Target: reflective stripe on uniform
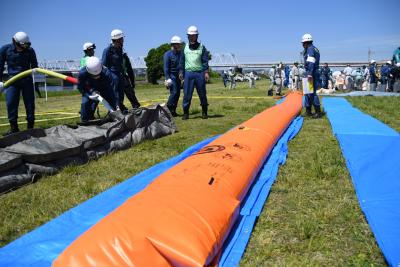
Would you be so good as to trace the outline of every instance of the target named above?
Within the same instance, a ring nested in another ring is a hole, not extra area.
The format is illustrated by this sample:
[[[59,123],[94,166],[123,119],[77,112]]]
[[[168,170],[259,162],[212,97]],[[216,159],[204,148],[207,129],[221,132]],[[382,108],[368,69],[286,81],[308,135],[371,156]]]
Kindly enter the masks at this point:
[[[309,56],[308,56],[306,60],[308,62],[315,63],[316,61],[315,57]]]

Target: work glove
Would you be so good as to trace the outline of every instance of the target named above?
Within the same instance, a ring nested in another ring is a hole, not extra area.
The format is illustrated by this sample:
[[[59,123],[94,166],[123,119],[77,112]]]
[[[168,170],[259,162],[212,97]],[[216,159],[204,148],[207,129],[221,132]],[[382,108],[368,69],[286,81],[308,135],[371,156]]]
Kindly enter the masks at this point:
[[[98,96],[100,95],[99,92],[95,91],[93,91],[89,96],[90,99],[93,100],[98,100]]]
[[[172,85],[172,80],[171,79],[166,79],[168,80],[165,80],[164,84],[167,88],[168,87]]]

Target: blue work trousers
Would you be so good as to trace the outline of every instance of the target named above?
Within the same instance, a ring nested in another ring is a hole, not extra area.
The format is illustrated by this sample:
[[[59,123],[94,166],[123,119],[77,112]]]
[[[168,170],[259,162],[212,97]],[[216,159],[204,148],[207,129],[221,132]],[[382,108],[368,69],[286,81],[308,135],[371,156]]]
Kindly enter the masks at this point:
[[[191,103],[193,92],[195,86],[198,95],[200,99],[201,106],[205,109],[208,105],[208,103],[206,93],[206,85],[205,76],[204,78],[205,73],[203,72],[193,72],[187,71],[185,72],[184,83],[184,88],[183,109],[186,114],[189,110]]]
[[[111,71],[112,76],[114,81],[116,90],[114,93],[115,95],[116,105],[120,107],[123,107],[124,97],[125,79],[124,75],[117,73]]]
[[[6,102],[8,115],[8,119],[10,123],[16,123],[18,119],[18,110],[20,98],[21,94],[22,94],[26,112],[26,120],[29,122],[34,122],[35,118],[35,102],[33,82],[31,77],[26,77],[16,82],[12,85],[7,88],[6,93]]]
[[[313,93],[309,94],[305,94],[305,107],[310,109],[313,104],[314,108],[319,108],[320,106],[320,102],[317,94],[316,93],[319,83],[319,77],[315,76],[313,76]]]
[[[172,84],[168,86],[168,87],[170,91],[170,95],[168,99],[167,106],[175,110],[177,106],[179,100],[181,87],[181,81],[178,76],[178,73],[175,77],[175,75],[173,76],[171,75],[170,77],[172,81]]]

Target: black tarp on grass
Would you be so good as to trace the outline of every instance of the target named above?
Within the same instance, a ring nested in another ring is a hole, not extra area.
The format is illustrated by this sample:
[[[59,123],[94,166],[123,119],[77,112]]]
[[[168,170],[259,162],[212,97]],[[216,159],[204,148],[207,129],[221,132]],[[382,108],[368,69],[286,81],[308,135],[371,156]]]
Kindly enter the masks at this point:
[[[167,107],[159,105],[134,110],[125,115],[119,112],[109,113],[105,119],[97,121],[96,125],[87,125],[71,126],[65,125],[55,126],[48,129],[35,129],[17,133],[0,139],[0,194],[32,182],[43,175],[53,175],[66,166],[83,164],[89,161],[117,151],[126,149],[143,141],[159,138],[176,132],[176,126]]]

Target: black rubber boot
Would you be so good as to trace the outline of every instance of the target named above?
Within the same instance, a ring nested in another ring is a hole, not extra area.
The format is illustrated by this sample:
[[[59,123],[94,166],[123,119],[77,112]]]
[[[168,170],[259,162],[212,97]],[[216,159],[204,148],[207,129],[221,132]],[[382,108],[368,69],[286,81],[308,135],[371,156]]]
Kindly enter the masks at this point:
[[[171,106],[167,106],[170,111],[172,116],[175,117],[179,116],[178,115],[176,112],[176,108]]]
[[[202,107],[202,119],[208,119],[208,107],[206,106],[204,107]]]
[[[27,129],[33,129],[34,127],[34,121],[28,121],[27,124]]]
[[[119,107],[122,113],[123,114],[127,114],[129,111],[127,107],[122,103],[121,103]]]
[[[306,107],[306,111],[305,116],[307,117],[311,117],[312,116],[311,107]]]
[[[322,117],[323,116],[323,112],[322,114],[320,106],[315,106],[315,110],[316,112],[313,116],[314,119],[317,119]]]
[[[182,120],[186,120],[189,119],[189,111],[187,110],[186,112],[184,109],[184,113],[182,117]]]
[[[10,122],[10,130],[3,135],[5,136],[15,133],[19,132],[19,130],[17,122]]]
[[[267,93],[268,96],[273,96],[273,90],[268,90]]]

